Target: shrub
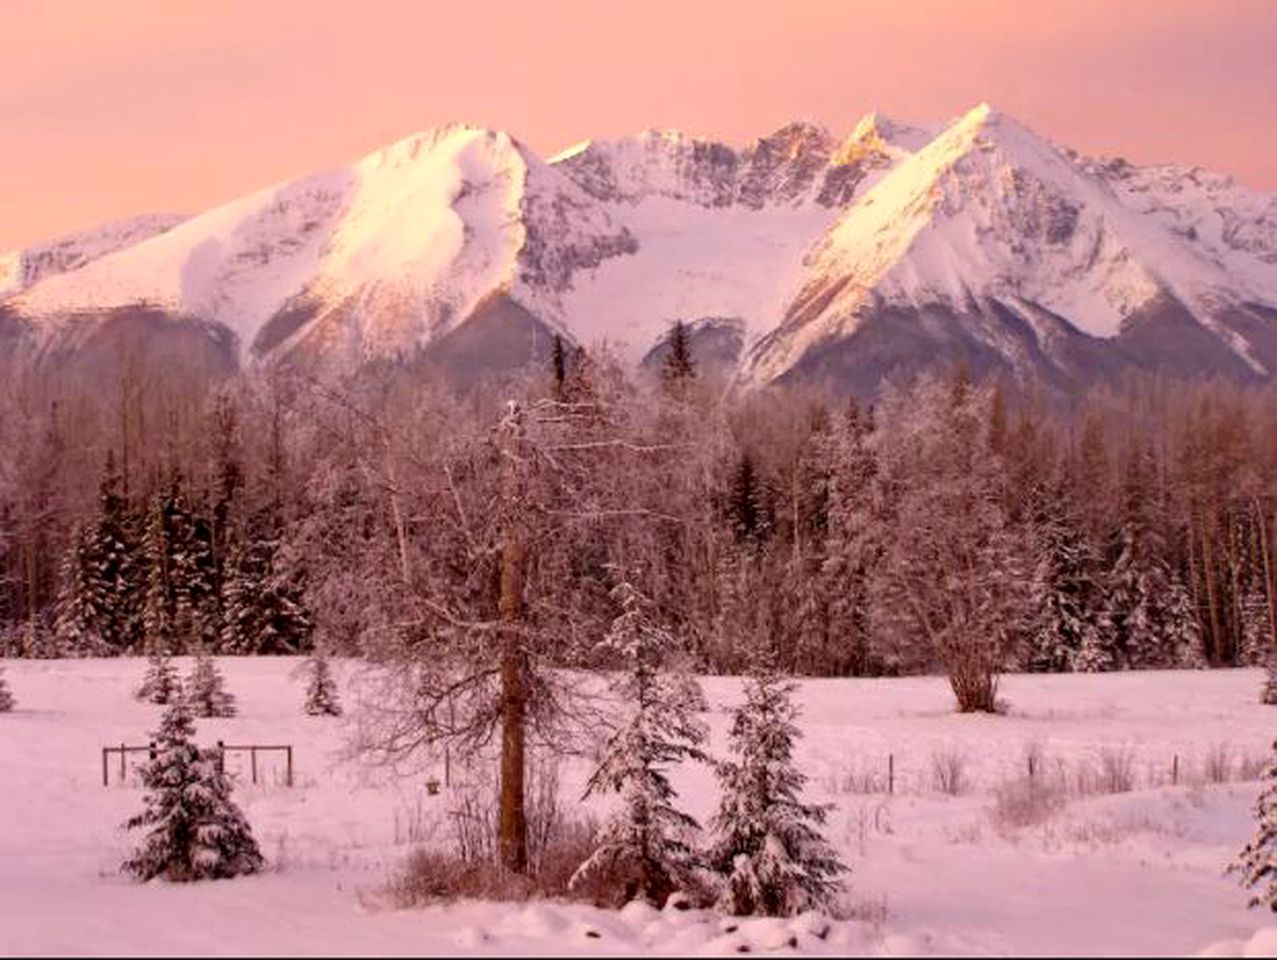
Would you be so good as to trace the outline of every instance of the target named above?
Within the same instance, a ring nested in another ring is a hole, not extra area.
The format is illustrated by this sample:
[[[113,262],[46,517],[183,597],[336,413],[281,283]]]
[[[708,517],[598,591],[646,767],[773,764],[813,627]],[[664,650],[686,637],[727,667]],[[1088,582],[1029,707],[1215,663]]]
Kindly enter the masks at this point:
[[[1134,753],[1128,746],[1102,748],[1100,752],[1100,786],[1101,792],[1113,794],[1131,791],[1134,787]]]
[[[993,803],[990,809],[990,818],[995,828],[1001,831],[1019,829],[1044,823],[1056,815],[1067,804],[1064,786],[1060,779],[1041,776],[1029,777],[1025,776],[1005,783],[995,789]]]
[[[1216,784],[1228,782],[1231,768],[1231,752],[1227,744],[1218,743],[1211,746],[1207,751],[1203,761],[1203,772],[1206,782]]]
[[[967,758],[963,752],[954,749],[932,752],[931,761],[933,783],[936,790],[947,795],[956,796],[967,792],[970,786],[966,772]]]

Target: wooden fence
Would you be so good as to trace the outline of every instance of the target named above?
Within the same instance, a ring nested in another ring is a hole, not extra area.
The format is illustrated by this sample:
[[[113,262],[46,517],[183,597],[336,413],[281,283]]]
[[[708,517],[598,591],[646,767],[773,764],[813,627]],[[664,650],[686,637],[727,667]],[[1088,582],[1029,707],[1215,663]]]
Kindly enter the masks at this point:
[[[255,785],[258,781],[258,755],[262,753],[284,753],[286,764],[285,782],[288,787],[293,787],[293,745],[255,744],[237,745],[227,744],[219,740],[216,744],[219,769],[224,770],[226,753],[245,752],[249,753],[251,782]],[[144,746],[130,746],[122,743],[117,746],[103,746],[102,751],[102,778],[103,786],[109,786],[112,755],[118,754],[119,779],[122,784],[127,779],[127,756],[131,753],[146,753],[149,759],[155,759],[158,745],[153,741]]]

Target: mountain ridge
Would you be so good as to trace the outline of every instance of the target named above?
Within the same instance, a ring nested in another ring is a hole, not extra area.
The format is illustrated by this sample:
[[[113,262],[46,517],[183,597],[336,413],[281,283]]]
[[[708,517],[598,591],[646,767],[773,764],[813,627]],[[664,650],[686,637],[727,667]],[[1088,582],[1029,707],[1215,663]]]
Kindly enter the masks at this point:
[[[910,126],[872,112],[841,139],[819,125],[796,121],[739,148],[670,130],[580,143],[544,160],[508,134],[457,123],[411,135],[344,166],[285,181],[191,217],[141,218],[0,257],[0,309],[23,353],[36,365],[76,356],[88,341],[108,345],[122,314],[172,335],[216,340],[228,367],[287,359],[344,372],[370,360],[429,352],[479,316],[508,340],[494,354],[534,358],[554,333],[587,345],[603,341],[634,364],[657,349],[674,321],[730,333],[738,354],[727,365],[745,386],[814,376],[845,392],[872,392],[883,377],[952,358],[1065,389],[1128,366],[1266,380],[1277,367],[1277,198],[1195,168],[1136,167],[1124,161],[1086,157],[1051,143],[983,103],[942,128]],[[468,356],[483,356],[483,339],[472,332]]]

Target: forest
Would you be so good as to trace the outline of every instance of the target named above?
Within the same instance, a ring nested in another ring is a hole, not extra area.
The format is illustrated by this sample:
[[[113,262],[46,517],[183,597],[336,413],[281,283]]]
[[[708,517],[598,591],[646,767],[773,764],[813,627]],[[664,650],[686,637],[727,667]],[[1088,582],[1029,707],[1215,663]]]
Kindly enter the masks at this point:
[[[1273,519],[1277,504],[1277,391],[1216,382],[1131,379],[1066,400],[949,370],[886,386],[867,404],[799,387],[734,392],[699,367],[677,335],[658,371],[628,372],[607,355],[557,343],[549,364],[464,393],[387,363],[338,384],[285,368],[262,369],[213,383],[123,358],[106,390],[51,378],[11,382],[0,400],[0,655],[24,657],[95,656],[146,653],[284,654],[314,650],[375,660],[432,650],[483,661],[498,623],[518,621],[524,656],[548,666],[606,666],[599,640],[617,615],[614,590],[627,583],[651,601],[691,670],[744,673],[766,655],[789,674],[827,676],[947,672],[962,709],[994,710],[999,671],[1098,671],[1265,663],[1273,650]]]

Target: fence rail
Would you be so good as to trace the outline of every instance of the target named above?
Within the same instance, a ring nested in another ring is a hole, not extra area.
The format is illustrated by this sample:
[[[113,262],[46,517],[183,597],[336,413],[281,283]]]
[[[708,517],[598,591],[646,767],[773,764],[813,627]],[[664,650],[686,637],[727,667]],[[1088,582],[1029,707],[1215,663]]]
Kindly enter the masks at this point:
[[[218,753],[218,762],[219,770],[224,770],[226,753],[247,752],[250,760],[251,782],[255,785],[258,781],[258,753],[281,752],[285,754],[286,765],[285,782],[288,787],[293,787],[293,746],[284,744],[227,744],[219,740],[214,747]],[[117,746],[103,746],[102,751],[102,776],[103,786],[109,786],[111,759],[112,754],[119,754],[119,776],[121,784],[127,779],[127,758],[129,753],[143,753],[148,755],[148,759],[154,759],[157,752],[157,744],[153,741],[143,746],[132,746],[122,743]]]

